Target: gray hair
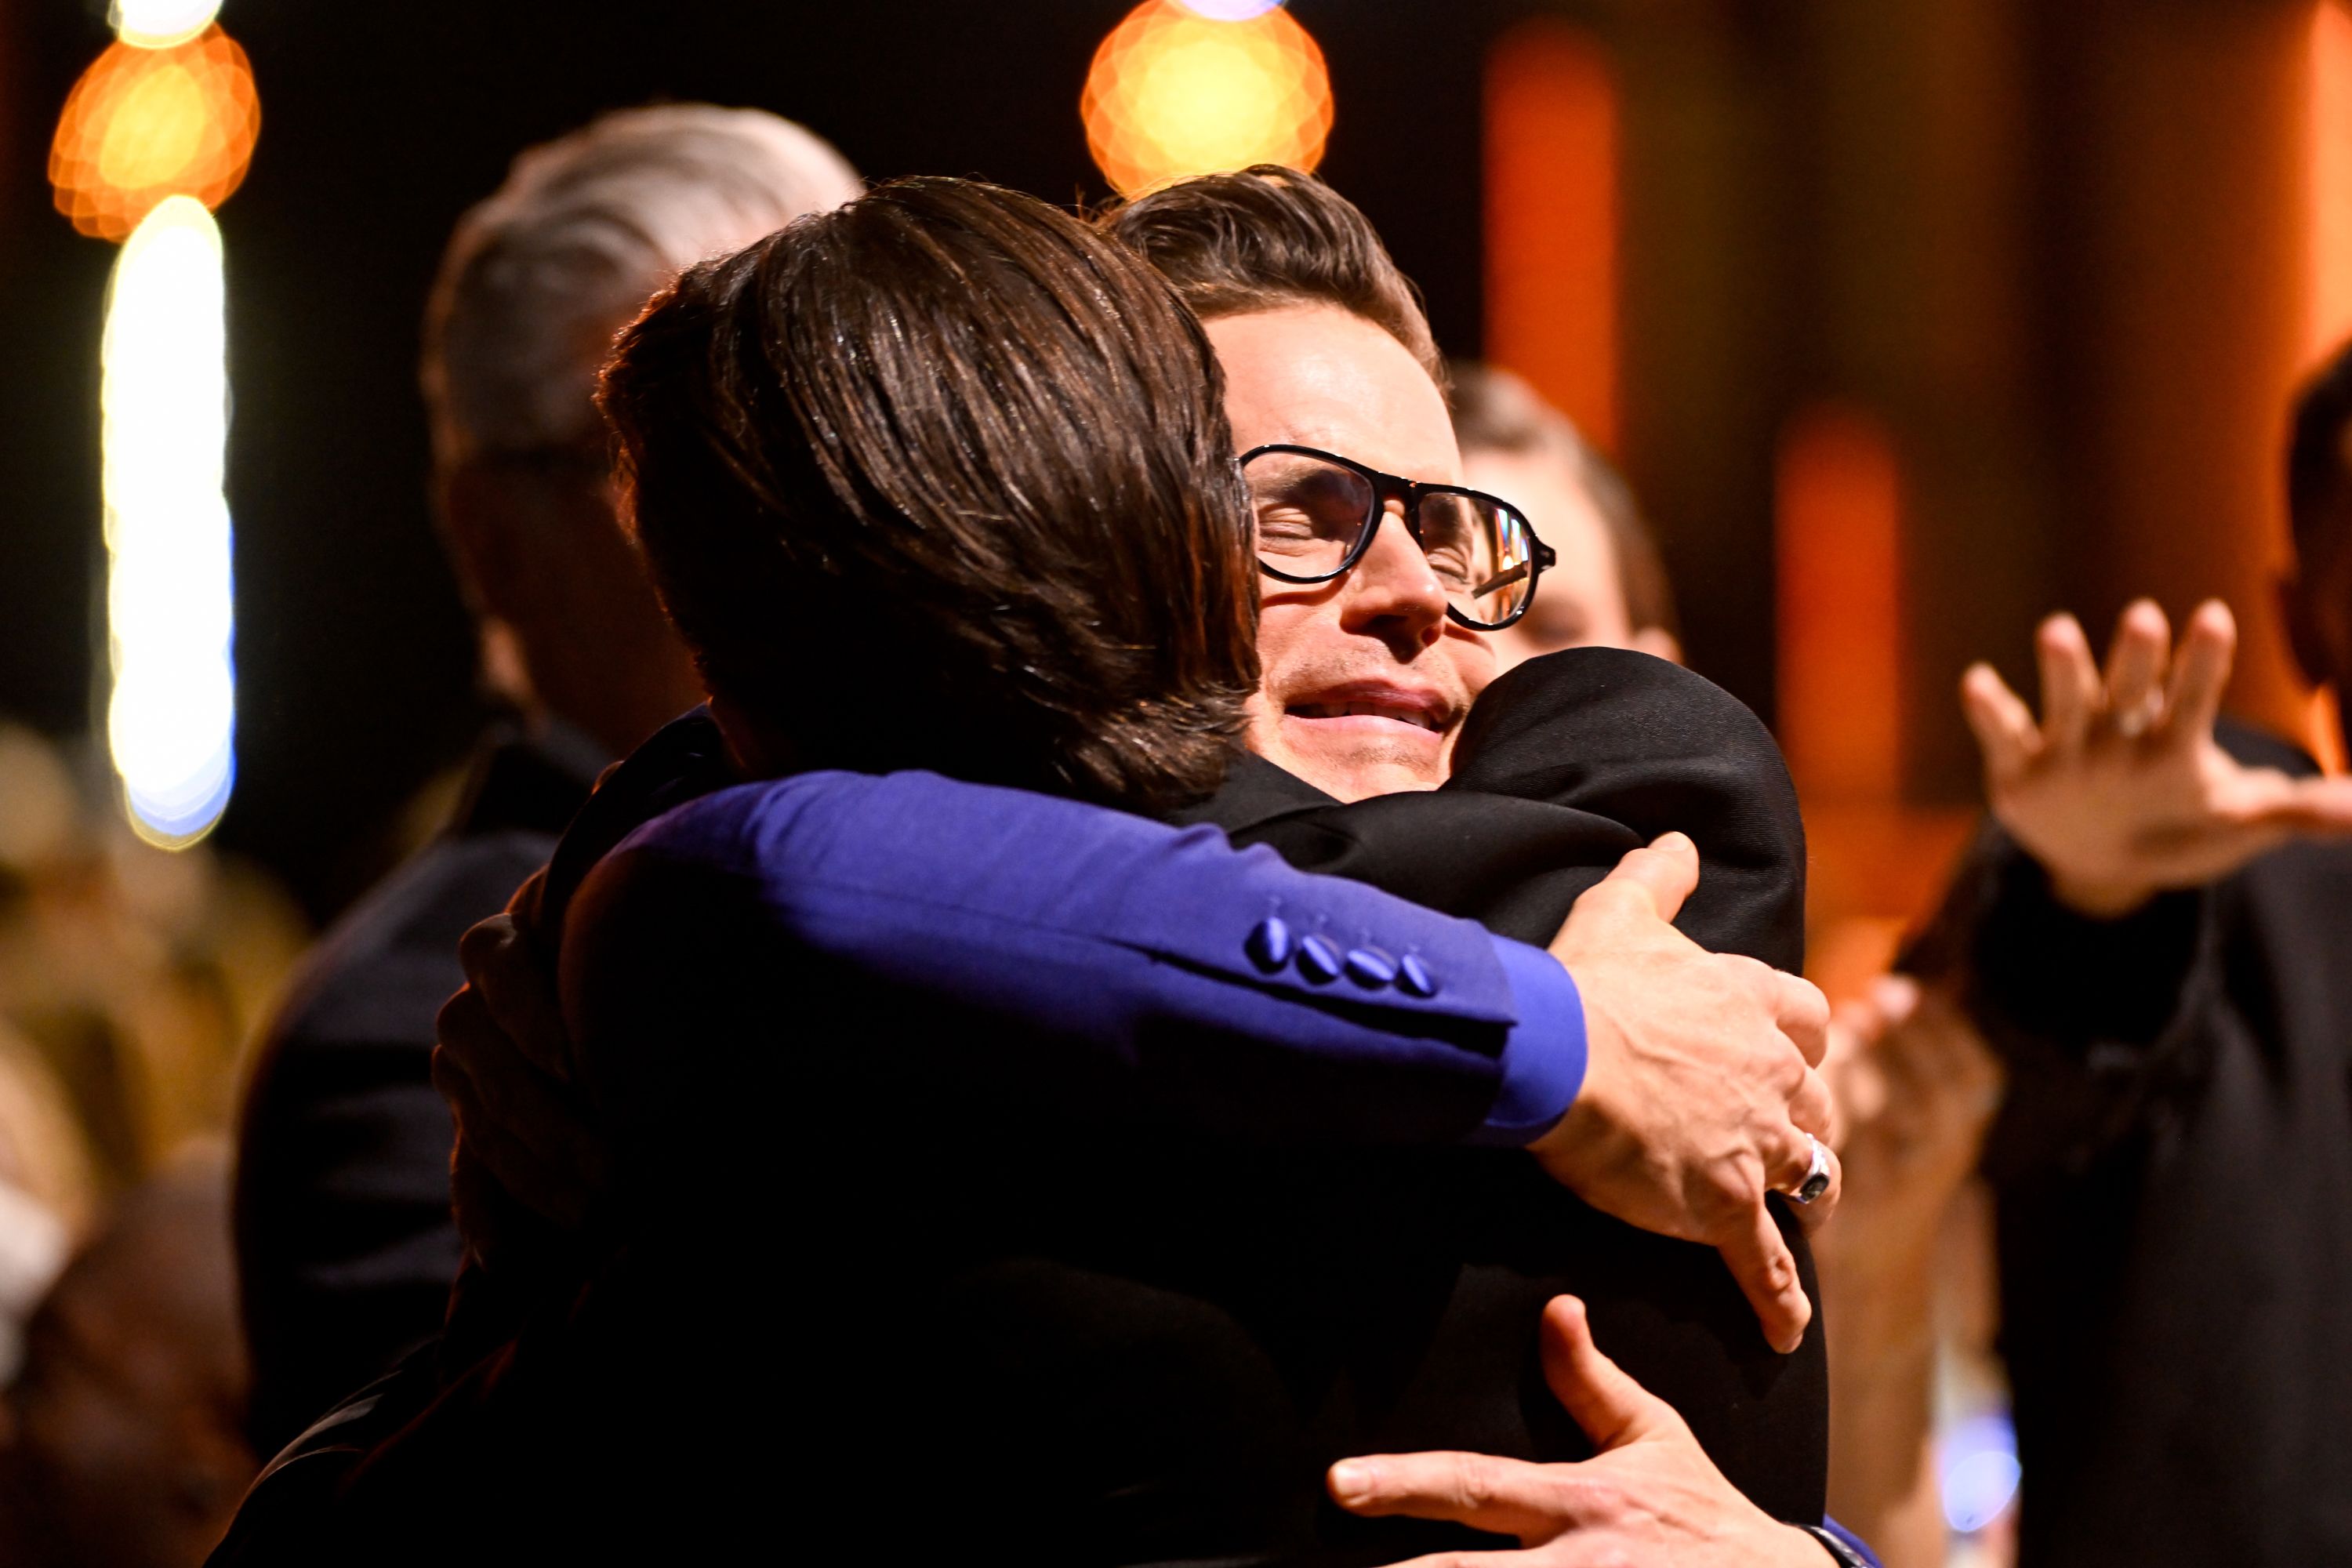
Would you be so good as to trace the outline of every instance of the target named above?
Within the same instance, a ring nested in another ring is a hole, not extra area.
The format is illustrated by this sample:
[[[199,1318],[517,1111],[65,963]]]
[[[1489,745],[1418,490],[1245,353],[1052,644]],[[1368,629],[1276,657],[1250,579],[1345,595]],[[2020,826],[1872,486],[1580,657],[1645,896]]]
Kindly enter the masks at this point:
[[[446,250],[426,311],[422,378],[438,461],[445,466],[484,455],[520,456],[580,447],[596,439],[603,426],[593,403],[594,375],[614,336],[680,270],[712,255],[735,249],[810,213],[831,209],[861,195],[860,179],[835,148],[799,125],[762,110],[680,103],[618,110],[518,157],[501,188],[464,215]]]

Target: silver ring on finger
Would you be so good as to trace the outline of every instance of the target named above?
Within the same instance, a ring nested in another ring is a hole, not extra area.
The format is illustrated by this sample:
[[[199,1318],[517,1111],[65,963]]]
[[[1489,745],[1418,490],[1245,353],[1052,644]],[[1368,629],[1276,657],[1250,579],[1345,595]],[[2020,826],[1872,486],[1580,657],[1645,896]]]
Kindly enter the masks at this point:
[[[2143,700],[2116,711],[2113,718],[2114,727],[2122,737],[2128,740],[2136,740],[2148,732],[2161,715],[2161,694],[2152,691]]]
[[[1816,1201],[1828,1190],[1832,1179],[1831,1158],[1827,1148],[1814,1136],[1806,1134],[1811,1154],[1808,1171],[1797,1186],[1785,1194],[1790,1202],[1800,1205],[1809,1205]]]

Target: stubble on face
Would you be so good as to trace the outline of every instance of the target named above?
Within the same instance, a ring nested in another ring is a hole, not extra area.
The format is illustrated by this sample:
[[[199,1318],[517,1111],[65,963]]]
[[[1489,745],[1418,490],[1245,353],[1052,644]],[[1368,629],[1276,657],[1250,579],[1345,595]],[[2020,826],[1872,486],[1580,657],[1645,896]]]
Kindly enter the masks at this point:
[[[1407,662],[1369,648],[1328,641],[1266,660],[1267,677],[1248,705],[1250,748],[1339,799],[1351,801],[1383,794],[1438,788],[1450,776],[1453,751],[1472,698],[1452,660],[1425,657]]]
[[[1471,702],[1495,673],[1495,651],[1486,637],[1452,622],[1425,559],[1393,516],[1348,576],[1324,584],[1290,584],[1263,578],[1258,647],[1264,677],[1249,708],[1249,747],[1339,800],[1439,786],[1448,777],[1454,736]],[[1213,319],[1206,325],[1226,375],[1227,407],[1239,449],[1287,442],[1333,452],[1380,470],[1424,480],[1460,482],[1461,460],[1444,399],[1426,370],[1382,328],[1334,306],[1292,306]]]

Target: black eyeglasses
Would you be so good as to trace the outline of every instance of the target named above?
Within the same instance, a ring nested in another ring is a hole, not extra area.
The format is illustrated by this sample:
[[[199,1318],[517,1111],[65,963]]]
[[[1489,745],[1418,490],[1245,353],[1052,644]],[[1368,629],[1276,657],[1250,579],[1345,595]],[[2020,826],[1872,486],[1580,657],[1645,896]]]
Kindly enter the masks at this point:
[[[1403,525],[1427,558],[1446,596],[1449,617],[1474,630],[1499,630],[1516,622],[1531,604],[1539,573],[1557,560],[1519,510],[1496,497],[1458,486],[1412,481],[1317,448],[1278,443],[1253,448],[1239,460],[1251,501],[1261,570],[1282,582],[1311,584],[1333,580],[1351,569],[1370,548],[1391,498],[1402,502]]]

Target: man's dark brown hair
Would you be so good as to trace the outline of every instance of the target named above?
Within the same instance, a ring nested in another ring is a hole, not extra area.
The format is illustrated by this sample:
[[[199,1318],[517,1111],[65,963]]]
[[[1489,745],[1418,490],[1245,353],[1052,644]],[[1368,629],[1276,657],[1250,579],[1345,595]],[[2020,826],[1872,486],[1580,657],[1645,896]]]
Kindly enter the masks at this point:
[[[1264,163],[1241,172],[1192,177],[1102,211],[1097,223],[1116,239],[1150,260],[1202,320],[1285,306],[1323,304],[1347,310],[1382,328],[1408,349],[1443,389],[1447,374],[1416,292],[1362,213],[1311,174]]]
[[[682,275],[622,337],[600,400],[618,436],[633,522],[665,603],[711,688],[791,745],[795,765],[932,766],[961,775],[1156,808],[1214,788],[1255,680],[1255,572],[1215,360],[1197,322],[1139,258],[1041,201],[973,182],[929,177],[896,183]]]

